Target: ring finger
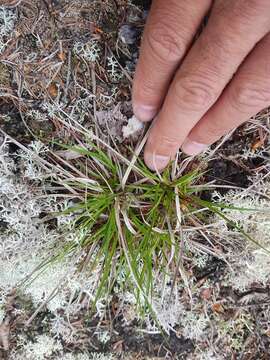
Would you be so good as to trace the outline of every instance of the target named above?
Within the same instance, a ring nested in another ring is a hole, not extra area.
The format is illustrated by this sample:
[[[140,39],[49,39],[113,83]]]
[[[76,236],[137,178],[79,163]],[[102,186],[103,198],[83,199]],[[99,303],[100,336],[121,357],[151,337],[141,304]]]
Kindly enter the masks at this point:
[[[182,146],[182,150],[189,155],[196,155],[202,151],[232,129],[236,127],[266,107],[270,106],[270,34],[268,34],[255,48],[240,68],[232,81],[222,95],[218,101],[200,121],[196,125],[191,132]]]

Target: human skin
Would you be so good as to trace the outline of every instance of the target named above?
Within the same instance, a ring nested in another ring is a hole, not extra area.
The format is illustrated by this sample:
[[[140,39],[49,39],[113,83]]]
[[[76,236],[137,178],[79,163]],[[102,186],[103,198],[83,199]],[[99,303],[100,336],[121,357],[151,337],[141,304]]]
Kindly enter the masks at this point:
[[[147,21],[142,41],[140,55],[135,74],[132,99],[134,114],[142,121],[153,121],[144,153],[145,164],[152,170],[162,170],[175,155],[180,147],[187,155],[197,155],[229,131],[238,126],[263,109],[270,105],[270,0],[154,0]],[[203,20],[209,12],[208,22],[199,36],[195,36]]]

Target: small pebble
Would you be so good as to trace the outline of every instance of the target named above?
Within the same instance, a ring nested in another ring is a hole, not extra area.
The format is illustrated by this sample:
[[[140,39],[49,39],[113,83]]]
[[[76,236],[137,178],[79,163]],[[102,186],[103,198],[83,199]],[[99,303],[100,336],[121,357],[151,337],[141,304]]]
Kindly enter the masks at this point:
[[[124,44],[130,45],[134,44],[137,39],[138,33],[138,31],[134,26],[125,24],[127,25],[122,25],[119,30],[119,37]]]
[[[144,127],[143,123],[140,121],[134,116],[133,116],[128,120],[128,124],[122,128],[124,138],[127,138],[134,135],[139,133]]]

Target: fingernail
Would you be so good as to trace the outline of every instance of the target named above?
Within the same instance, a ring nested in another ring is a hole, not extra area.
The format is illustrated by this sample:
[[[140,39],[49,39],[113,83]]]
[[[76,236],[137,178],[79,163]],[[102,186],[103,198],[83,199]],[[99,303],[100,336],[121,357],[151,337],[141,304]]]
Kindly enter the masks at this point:
[[[144,160],[146,164],[148,167],[149,168],[154,171],[159,171],[164,169],[168,164],[170,160],[170,157],[168,156],[156,155],[152,153],[145,153],[144,156]]]
[[[143,105],[133,105],[133,110],[135,115],[139,120],[144,121],[149,121],[153,119],[156,114],[157,110],[153,106]]]
[[[186,139],[184,143],[183,143],[181,147],[182,151],[188,155],[197,155],[202,152],[206,150],[208,147],[208,145],[200,143]]]

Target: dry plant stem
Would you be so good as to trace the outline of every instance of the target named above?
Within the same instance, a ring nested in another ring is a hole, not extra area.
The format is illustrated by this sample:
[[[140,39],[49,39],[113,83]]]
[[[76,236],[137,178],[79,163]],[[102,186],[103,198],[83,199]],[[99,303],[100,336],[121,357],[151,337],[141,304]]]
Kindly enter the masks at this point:
[[[32,322],[43,308],[45,307],[48,302],[54,298],[59,290],[59,289],[63,284],[66,277],[65,275],[62,279],[62,280],[51,292],[47,297],[38,307],[28,320],[26,321],[25,326],[25,327],[29,327]]]
[[[207,163],[211,158],[212,160],[215,154],[223,145],[233,134],[236,130],[237,129],[234,129],[229,132],[229,133],[224,136],[223,137],[219,143],[215,146],[213,150],[211,150],[209,154],[204,161],[205,162]]]
[[[149,133],[149,129],[148,129],[141,142],[136,149],[132,158],[124,175],[121,184],[121,188],[124,190],[126,183],[129,177],[131,172],[134,168],[134,166],[145,144],[147,140]]]
[[[181,237],[180,244],[180,248],[178,254],[178,259],[176,265],[176,269],[173,280],[173,283],[170,294],[170,298],[171,300],[173,290],[175,286],[178,271],[182,278],[188,292],[190,299],[190,303],[192,308],[193,302],[193,298],[186,273],[184,268],[183,259],[183,233],[182,235],[180,230]],[[172,227],[170,221],[167,216],[167,221],[168,229],[171,239],[171,241],[174,245],[176,242],[173,230],[172,232]]]

